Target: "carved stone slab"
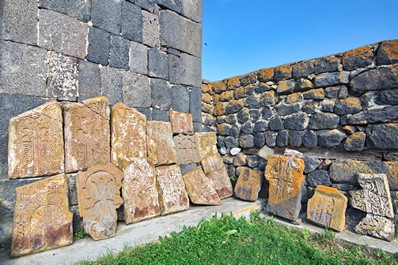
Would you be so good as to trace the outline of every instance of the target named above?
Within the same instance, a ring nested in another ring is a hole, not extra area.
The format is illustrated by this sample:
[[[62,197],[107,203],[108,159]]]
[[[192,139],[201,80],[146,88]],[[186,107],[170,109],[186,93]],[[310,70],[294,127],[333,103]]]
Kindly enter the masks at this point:
[[[261,172],[258,170],[242,167],[242,169],[238,178],[234,191],[234,196],[240,199],[248,201],[256,201],[258,197],[258,194],[261,188],[262,179]]]
[[[83,170],[98,164],[105,164],[110,162],[110,128],[109,124],[110,116],[110,111],[108,105],[108,101],[106,97],[97,97],[85,100],[80,103],[72,103],[65,106],[64,114],[65,120],[64,131],[65,129],[65,169],[67,173]]]
[[[389,241],[395,240],[395,226],[393,222],[389,219],[384,217],[370,214],[366,214],[368,215],[354,228],[355,232],[360,234],[373,236],[374,237]]]
[[[221,155],[217,152],[213,152],[208,154],[201,162],[203,170],[206,175],[213,183],[216,191],[220,199],[231,197],[233,193],[232,185],[227,172],[224,165]]]
[[[146,121],[146,116],[140,113],[135,109],[128,106],[120,102],[112,107],[112,120],[111,124],[112,128],[112,143],[111,158],[113,163],[120,168],[124,169],[134,157],[146,157],[147,155]]]
[[[64,173],[59,175],[44,179],[37,182],[16,188],[17,197],[14,212],[14,216],[12,237],[11,256],[19,256],[56,248],[72,244],[73,240],[73,233],[72,224],[73,214],[69,212],[68,193],[67,179]]]
[[[116,209],[120,207],[123,203],[123,200],[120,195],[120,191],[122,184],[123,172],[110,162],[109,164],[98,165],[88,169],[87,171],[82,171],[77,174],[76,183],[78,198],[79,213],[83,218],[83,223],[85,231],[88,234],[95,240],[101,240],[115,236],[117,224],[117,214]]]
[[[62,111],[59,105],[56,101],[52,101],[10,119],[9,126],[8,161],[9,178],[22,178],[56,174],[64,172],[64,155],[63,124]]]
[[[394,214],[392,204],[388,182],[386,174],[359,174],[358,179],[359,183],[363,190],[349,191],[351,198],[350,202],[353,207],[365,212],[370,213],[377,215],[393,218]]]
[[[325,227],[333,229],[337,231],[343,231],[345,227],[345,214],[347,206],[348,199],[340,192],[335,188],[324,186],[317,186],[314,195],[308,202],[307,215],[307,219],[315,223]]]
[[[160,209],[156,184],[156,174],[154,166],[145,158],[134,158],[124,171],[123,189],[124,207],[124,215],[126,224],[134,223],[160,215]]]
[[[184,164],[195,163],[200,162],[199,157],[199,155],[196,142],[196,137],[193,135],[186,135],[181,134],[174,136],[174,142],[176,147],[178,164]]]
[[[293,221],[297,220],[301,207],[302,186],[304,179],[303,170],[304,172],[304,161],[301,159],[291,157],[274,155],[270,155],[268,161],[264,175],[269,182],[269,198],[267,206],[267,212],[287,219]]]
[[[168,165],[177,163],[177,153],[176,151],[171,128],[171,124],[169,122],[153,121],[147,121],[147,130],[148,154],[148,159],[156,165]]]
[[[208,153],[212,152],[216,152],[218,151],[216,146],[217,142],[217,140],[215,132],[199,132],[194,134],[197,139],[196,142],[198,147],[197,147],[199,154],[200,160],[202,160]]]
[[[217,193],[211,180],[207,178],[200,166],[198,166],[191,171],[184,175],[183,178],[189,197],[192,203],[196,204],[207,205],[221,205],[221,201]]]
[[[157,174],[157,178],[159,197],[159,202],[161,210],[161,214],[164,215],[171,213],[185,210],[189,208],[189,200],[179,166],[175,165],[169,166],[163,166],[156,168]]]
[[[183,134],[192,135],[194,132],[192,114],[188,114],[188,113],[173,111],[172,108],[169,112],[170,120],[172,128],[173,133],[176,134]]]

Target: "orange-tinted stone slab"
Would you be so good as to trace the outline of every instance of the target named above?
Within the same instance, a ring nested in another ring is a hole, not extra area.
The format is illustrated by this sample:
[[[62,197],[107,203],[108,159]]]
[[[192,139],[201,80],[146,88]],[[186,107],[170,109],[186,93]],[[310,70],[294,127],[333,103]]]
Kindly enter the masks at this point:
[[[62,111],[59,105],[56,101],[52,101],[10,119],[9,127],[8,162],[9,178],[22,178],[56,174],[64,172],[64,148],[63,125]]]
[[[173,140],[175,144],[177,153],[177,158],[178,164],[183,164],[196,163],[200,161],[199,159],[199,155],[197,147],[196,138],[194,135],[188,135],[181,134],[174,136]]]
[[[216,146],[217,142],[217,140],[215,132],[197,132],[199,133],[195,133],[196,141],[200,160],[202,160],[208,153],[212,152],[216,152],[218,151]]]
[[[154,166],[145,158],[134,158],[124,171],[123,189],[124,207],[124,215],[126,224],[134,223],[160,215],[160,210],[157,187],[156,186],[156,174]]]
[[[115,236],[117,225],[117,214],[116,209],[120,207],[123,203],[123,200],[120,195],[120,191],[122,184],[123,172],[111,163],[99,165],[90,168],[86,171],[82,171],[77,174],[76,183],[78,198],[79,213],[83,218],[83,225],[86,233],[90,235],[95,240],[101,240]]]
[[[111,158],[113,163],[120,168],[123,169],[127,166],[132,159],[138,157],[146,157],[147,155],[146,121],[146,116],[135,109],[128,106],[122,103],[118,103],[112,107],[112,143]]]
[[[68,186],[65,174],[59,175],[44,179],[31,184],[16,188],[17,197],[14,212],[14,219],[12,237],[11,256],[19,256],[39,252],[72,244],[73,240],[73,235],[72,222],[73,214],[69,212],[68,193]]]
[[[148,153],[148,157],[150,161],[156,165],[168,165],[177,163],[177,153],[175,147],[171,126],[170,122],[152,121],[147,121],[147,131]]]
[[[188,114],[188,113],[173,111],[172,108],[169,112],[169,115],[173,133],[176,134],[183,134],[192,135],[194,132],[192,114]]]
[[[164,215],[185,210],[189,208],[189,200],[179,166],[175,165],[169,166],[161,166],[156,168],[157,176],[157,180],[159,196],[159,202],[161,210],[161,214]]]
[[[347,204],[348,199],[340,192],[335,188],[324,186],[317,186],[314,195],[308,202],[307,215],[307,219],[315,223],[325,227],[333,229],[337,231],[343,231],[345,227],[345,215]]]
[[[212,182],[204,173],[201,167],[199,166],[191,171],[184,175],[183,178],[189,197],[192,203],[196,204],[205,205],[221,205],[221,201],[216,191]]]
[[[99,164],[105,164],[110,162],[110,111],[108,105],[108,101],[106,97],[97,97],[82,101],[81,103],[71,103],[66,105],[64,111],[65,123],[64,127],[65,133],[65,169],[67,173],[83,170]]]
[[[267,206],[267,212],[271,214],[279,216],[292,221],[296,221],[298,217],[301,207],[302,187],[304,179],[303,170],[304,172],[304,160],[292,157],[275,155],[270,155],[268,161],[264,175],[269,182],[269,198]]]
[[[256,201],[258,197],[258,194],[261,188],[262,179],[261,172],[258,170],[251,169],[249,168],[243,167],[240,169],[240,173],[234,191],[234,196],[240,199],[248,201]]]

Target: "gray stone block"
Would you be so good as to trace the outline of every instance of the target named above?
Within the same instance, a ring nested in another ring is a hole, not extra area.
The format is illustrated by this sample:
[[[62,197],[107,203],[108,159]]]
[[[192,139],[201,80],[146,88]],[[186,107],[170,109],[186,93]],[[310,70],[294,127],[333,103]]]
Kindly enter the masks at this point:
[[[275,108],[275,109],[278,113],[278,115],[283,116],[292,114],[297,112],[300,111],[302,104],[298,102],[298,103],[287,104],[283,103],[278,104]]]
[[[332,56],[327,56],[329,57],[323,57],[315,60],[315,74],[320,74],[320,73],[337,71],[340,63],[340,59],[337,58]]]
[[[37,44],[37,36],[38,32],[37,28],[38,18],[38,9],[36,1],[28,0],[2,0],[0,3],[1,18],[0,27],[0,36],[5,40],[10,40],[23,43],[35,45]]]
[[[331,147],[339,145],[346,137],[345,133],[342,132],[336,129],[332,130],[321,130],[317,131],[318,142],[320,146],[329,147]]]
[[[92,0],[92,9],[91,20],[94,26],[101,28],[105,30],[114,34],[119,35],[121,28],[121,20],[122,16],[121,11],[122,11],[121,4],[121,0],[111,0],[113,1],[105,0]]]
[[[393,65],[386,67],[381,67],[364,72],[353,78],[350,83],[352,90],[362,92],[373,90],[382,90],[393,89],[398,87],[398,65]]]
[[[261,148],[265,145],[266,141],[266,138],[264,133],[258,133],[254,135],[254,143],[256,147]]]
[[[316,170],[317,167],[321,164],[321,160],[314,157],[309,157],[311,156],[304,155],[304,159],[305,165],[304,173],[307,174],[312,172]]]
[[[349,116],[348,120],[348,124],[358,125],[371,124],[376,123],[393,121],[398,119],[398,106],[387,106],[382,108],[376,109],[371,109],[352,115]]]
[[[248,109],[247,108],[243,108],[237,115],[236,114],[238,122],[242,124],[249,120],[250,116],[250,113]]]
[[[342,84],[348,84],[349,82],[349,74],[351,74],[347,71],[341,71],[343,72],[324,73],[319,75],[315,77],[314,82],[316,87],[324,87],[337,85]]]
[[[304,146],[309,147],[316,147],[318,143],[318,139],[317,136],[316,131],[309,130],[305,130],[303,136],[302,142]]]
[[[160,11],[160,29],[162,40],[162,44],[164,44],[168,47],[174,48],[190,54],[200,58],[201,56],[201,24],[196,23],[189,20],[180,16],[173,12],[168,10]]]
[[[249,121],[247,122],[243,124],[242,124],[240,129],[242,133],[249,134],[253,133],[253,124]]]
[[[196,0],[184,1],[185,0],[181,1],[182,7],[182,15],[192,20],[200,23],[202,20],[202,0]]]
[[[87,47],[88,27],[86,23],[83,23],[65,15],[44,9],[39,9],[39,46],[44,48],[62,53],[71,56],[79,58],[85,58],[87,51]]]
[[[299,113],[292,114],[288,116],[285,117],[284,124],[284,128],[294,130],[303,130],[307,127],[309,123],[309,119],[307,115],[306,114],[302,112],[297,112]]]
[[[152,117],[154,121],[160,121],[169,122],[169,116],[168,111],[164,110],[154,109],[152,111]]]
[[[188,113],[190,110],[190,91],[187,87],[181,86],[172,86],[171,90],[172,94],[172,109],[176,111]]]
[[[311,116],[309,126],[310,129],[332,129],[337,128],[338,125],[340,120],[339,116],[333,113],[316,113]]]
[[[152,121],[153,120],[152,115],[152,110],[149,108],[136,108],[138,111],[146,116],[146,120],[148,121]]]
[[[278,132],[276,140],[276,144],[280,147],[283,147],[288,145],[289,135],[289,134],[288,130],[282,130]]]
[[[302,143],[302,136],[303,132],[302,131],[298,131],[290,130],[289,133],[289,145],[293,147],[300,147]]]
[[[306,179],[309,186],[316,187],[319,185],[323,185],[328,186],[332,185],[331,180],[330,182],[330,177],[327,171],[323,170],[316,170],[308,175]]]
[[[110,105],[114,105],[118,102],[123,102],[122,79],[122,72],[117,69],[109,67],[101,67],[100,69],[101,85],[101,95],[104,96],[108,97],[109,103]]]
[[[270,147],[274,147],[276,144],[278,132],[270,131],[266,131],[265,133],[266,141],[266,145]]]
[[[154,109],[158,109],[162,110],[167,111],[171,108],[172,98],[171,87],[168,82],[165,81],[160,79],[151,79],[151,87],[152,106]],[[153,115],[155,114],[153,111]],[[154,118],[155,120],[155,115]]]
[[[76,174],[69,174],[67,175],[68,181],[68,195],[69,205],[77,205],[78,203],[78,199],[76,183]]]
[[[148,74],[150,77],[154,77],[163,79],[168,80],[169,75],[168,62],[168,55],[164,52],[157,48],[150,48],[148,52]]]
[[[202,73],[201,68],[201,59],[191,55],[182,52],[179,56],[170,54],[169,57],[169,67],[170,83],[190,85],[199,87],[201,85],[201,77]]]
[[[269,124],[269,128],[274,131],[278,131],[284,129],[283,123],[280,117],[278,116],[276,116],[271,119],[270,118]]]
[[[126,1],[122,1],[122,8],[121,33],[123,37],[133,41],[140,42],[142,42],[142,17],[141,8]]]
[[[99,96],[101,93],[100,70],[98,65],[84,60],[79,60],[78,65],[78,82],[79,100],[83,100],[94,97]]]
[[[250,148],[254,147],[254,139],[253,135],[249,134],[242,134],[239,138],[239,146],[243,148]]]
[[[47,64],[45,63],[46,51],[43,49],[22,44],[6,41],[0,43],[0,67],[1,71],[0,78],[0,93],[7,93],[40,96],[46,96],[46,84]]]
[[[125,72],[123,75],[123,82],[122,82],[124,102],[128,105],[132,107],[145,108],[149,108],[151,105],[151,89],[150,82],[148,77],[130,72]]]
[[[98,28],[92,27],[90,27],[88,37],[88,49],[87,60],[91,61],[92,62],[104,65],[108,64],[109,55],[110,51],[110,38],[111,34],[110,34],[104,30]]]
[[[398,149],[398,125],[395,123],[386,123],[388,124],[370,125],[368,126],[367,131],[367,137],[368,147],[372,147],[380,149]]]
[[[159,17],[156,15],[143,10],[142,11],[142,40],[143,44],[144,44],[151,47],[156,47],[160,46],[160,34]]]
[[[130,70],[136,73],[147,75],[148,71],[148,47],[140,43],[134,42],[130,42],[130,61],[129,66],[130,64]]]
[[[116,36],[112,35],[111,38],[110,44],[110,48],[109,65],[112,67],[127,70],[129,69],[129,41],[119,36]]]
[[[178,13],[181,13],[182,11],[182,3],[180,2],[188,2],[190,1],[178,0],[154,0],[154,2],[155,2],[161,6],[166,7],[166,8],[174,11]]]
[[[134,0],[130,2],[132,2],[136,5],[152,13],[154,12],[157,6],[157,5],[154,1],[154,0]]]
[[[39,6],[48,9],[67,15],[82,21],[87,23],[90,19],[91,7],[91,0],[70,0],[66,1],[52,0],[39,0]]]
[[[46,88],[48,97],[56,98],[57,100],[61,100],[76,101],[78,93],[77,84],[77,59],[72,57],[65,56],[59,53],[53,52],[48,52],[47,58],[49,65],[49,70],[47,78],[47,86]]]
[[[190,107],[190,113],[191,113],[193,118],[193,122],[196,122],[200,123],[202,122],[201,113],[201,107],[202,103],[201,99],[202,97],[202,93],[201,88],[197,87],[193,87],[191,90]]]

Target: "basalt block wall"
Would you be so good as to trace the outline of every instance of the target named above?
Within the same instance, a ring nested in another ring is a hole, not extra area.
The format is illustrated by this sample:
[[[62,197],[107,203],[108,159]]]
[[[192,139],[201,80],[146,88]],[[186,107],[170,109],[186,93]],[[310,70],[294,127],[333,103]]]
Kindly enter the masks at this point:
[[[63,102],[79,102],[85,99],[101,95],[108,97],[111,106],[121,101],[146,115],[147,120],[169,121],[168,109],[192,114],[196,132],[201,130],[201,38],[202,0],[78,0],[66,1],[44,0],[2,0],[0,4],[0,188],[0,247],[5,247],[10,234],[16,187],[36,181],[41,178],[9,180],[7,163],[8,123],[11,118],[53,99]],[[71,202],[76,201],[72,194]]]

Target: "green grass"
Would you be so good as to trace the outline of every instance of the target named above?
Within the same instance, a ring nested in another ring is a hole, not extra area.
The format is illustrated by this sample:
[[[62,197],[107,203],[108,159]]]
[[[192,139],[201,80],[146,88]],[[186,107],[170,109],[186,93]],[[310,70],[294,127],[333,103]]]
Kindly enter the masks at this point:
[[[313,236],[306,230],[302,231],[284,227],[271,220],[260,219],[257,213],[252,215],[251,220],[237,219],[231,216],[225,216],[201,221],[197,227],[184,228],[180,233],[173,233],[167,237],[160,238],[159,242],[147,244],[136,248],[127,248],[116,256],[109,254],[94,262],[82,262],[78,264],[187,264],[281,264],[285,265],[294,264],[398,264],[398,258],[380,251],[375,252],[370,250],[338,241],[330,230],[326,230],[323,234]]]

